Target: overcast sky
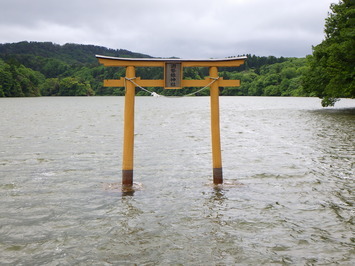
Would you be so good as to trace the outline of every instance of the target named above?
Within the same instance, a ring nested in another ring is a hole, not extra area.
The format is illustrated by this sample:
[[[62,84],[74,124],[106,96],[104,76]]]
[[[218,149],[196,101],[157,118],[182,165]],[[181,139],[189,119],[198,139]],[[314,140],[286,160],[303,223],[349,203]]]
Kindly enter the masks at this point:
[[[0,43],[9,43],[23,41],[50,41],[58,44],[73,43],[98,45],[116,49],[125,49],[150,55],[156,57],[167,57],[176,56],[182,58],[220,58],[245,54],[255,54],[261,56],[303,57],[312,52],[311,47],[320,43],[324,37],[324,23],[328,13],[330,4],[339,0],[0,0]]]

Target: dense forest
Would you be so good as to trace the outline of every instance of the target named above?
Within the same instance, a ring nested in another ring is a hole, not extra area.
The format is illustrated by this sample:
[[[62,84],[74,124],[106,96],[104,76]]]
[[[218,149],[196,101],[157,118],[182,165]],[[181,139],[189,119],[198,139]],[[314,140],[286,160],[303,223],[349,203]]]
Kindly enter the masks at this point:
[[[115,95],[112,88],[102,88],[103,79],[122,74],[122,70],[104,68],[98,64],[95,54],[102,54],[110,56],[127,57],[150,57],[147,55],[135,53],[125,50],[115,50],[92,45],[66,44],[62,46],[48,42],[18,42],[20,43],[0,44],[0,97],[43,96],[77,96],[96,95]]]
[[[322,98],[323,106],[333,105],[339,97],[355,97],[355,48],[355,27],[354,22],[355,12],[353,0],[344,0],[331,5],[331,10],[325,24],[325,41],[313,48],[313,54],[303,58],[289,58],[269,56],[259,56],[248,54],[245,64],[236,68],[219,68],[219,75],[225,79],[241,79],[241,87],[221,88],[221,95],[230,96],[316,96]],[[147,58],[151,56],[120,49],[116,50],[98,46],[90,45],[70,44],[60,45],[49,42],[25,42],[0,44],[0,97],[47,96],[80,96],[103,95],[124,95],[124,88],[103,87],[103,80],[119,78],[125,75],[125,68],[105,67],[99,64],[95,56],[97,54],[120,57]],[[146,79],[163,79],[163,68],[146,68],[137,68],[137,76]],[[184,69],[184,79],[202,79],[208,75],[208,68],[189,67]],[[164,95],[186,95],[201,88],[184,88],[180,90],[165,90],[161,88],[153,88],[158,93]],[[137,95],[148,95],[150,94],[137,88]],[[208,95],[209,91],[204,89],[195,95]]]
[[[124,95],[124,88],[106,88],[102,86],[104,79],[117,78],[125,75],[125,68],[110,68],[104,67],[98,63],[95,54],[101,54],[120,57],[147,58],[148,55],[135,53],[125,50],[114,50],[90,45],[68,44],[62,46],[51,43],[29,42],[22,42],[10,44],[0,44],[0,96],[5,97],[30,96],[75,96],[98,95]],[[221,88],[221,95],[294,96],[300,96],[304,95],[299,79],[305,70],[305,59],[291,58],[261,57],[253,55],[248,55],[245,64],[237,68],[220,68],[220,75],[225,79],[241,79],[243,86],[236,88]],[[163,68],[137,68],[137,76],[147,79],[161,79],[163,75]],[[184,79],[202,79],[208,75],[208,68],[203,68],[192,67],[184,69]],[[185,95],[199,88],[185,88],[181,90],[165,90],[161,88],[154,88],[159,93],[165,95]],[[137,89],[137,95],[149,95],[148,93]],[[208,89],[199,93],[198,95],[208,95]]]
[[[334,105],[339,97],[355,98],[355,0],[342,0],[337,4],[330,4],[331,11],[325,21],[325,40],[313,48],[313,54],[307,57],[307,64],[310,70],[306,72],[303,79],[304,91],[311,92],[322,99],[322,106]]]

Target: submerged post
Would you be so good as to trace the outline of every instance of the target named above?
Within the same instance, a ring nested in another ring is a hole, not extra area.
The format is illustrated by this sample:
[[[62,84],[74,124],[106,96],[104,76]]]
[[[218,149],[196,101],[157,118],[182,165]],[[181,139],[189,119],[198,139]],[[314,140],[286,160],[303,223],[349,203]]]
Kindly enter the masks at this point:
[[[211,128],[212,150],[213,172],[213,184],[223,184],[222,162],[221,153],[220,130],[219,107],[219,83],[217,79],[213,84],[212,83],[210,88],[211,122]],[[211,79],[218,78],[218,67],[209,67],[209,74]]]
[[[124,116],[124,137],[123,152],[122,175],[122,187],[128,187],[133,186],[133,165],[134,157],[133,159],[134,153],[134,116],[135,94],[135,85],[131,82],[127,82],[126,85],[125,99]],[[126,66],[126,78],[135,78],[135,66]]]

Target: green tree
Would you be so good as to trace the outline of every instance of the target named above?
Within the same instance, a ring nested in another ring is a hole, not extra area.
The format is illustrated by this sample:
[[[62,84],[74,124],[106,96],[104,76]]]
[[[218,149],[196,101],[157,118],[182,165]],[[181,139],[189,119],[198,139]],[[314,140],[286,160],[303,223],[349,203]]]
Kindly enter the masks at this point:
[[[95,95],[95,93],[88,82],[81,81],[75,77],[67,77],[62,79],[56,78],[51,78],[47,79],[42,83],[41,88],[41,92],[43,96],[90,96]]]
[[[44,96],[54,96],[58,95],[59,91],[59,79],[57,78],[47,78],[41,85],[41,94]]]
[[[44,65],[42,69],[42,73],[48,78],[53,78],[57,77],[62,74],[66,71],[68,70],[69,66],[61,61],[57,59],[48,59],[46,63]]]
[[[333,4],[330,6],[331,10],[325,22],[325,40],[321,43],[313,48],[313,54],[307,57],[308,60],[309,70],[303,77],[303,84],[306,92],[322,98],[322,106],[333,106],[337,99],[343,97],[351,98],[355,97],[355,0],[340,0],[338,4]]]
[[[77,78],[73,77],[66,77],[68,78],[63,78],[59,83],[59,90],[58,95],[63,96],[85,96],[94,95],[94,92],[91,87],[89,83],[80,82]]]
[[[11,60],[7,63],[1,60],[0,61],[0,97],[12,97],[35,96],[40,96],[39,84],[44,80],[44,76],[40,73],[33,70],[25,67],[14,60]]]

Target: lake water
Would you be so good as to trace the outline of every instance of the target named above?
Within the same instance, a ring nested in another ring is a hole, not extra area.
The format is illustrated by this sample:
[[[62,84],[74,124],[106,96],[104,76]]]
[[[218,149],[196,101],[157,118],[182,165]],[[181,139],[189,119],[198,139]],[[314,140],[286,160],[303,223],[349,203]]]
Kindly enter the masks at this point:
[[[0,265],[153,265],[270,265],[354,265],[354,237],[355,100],[343,99],[333,108],[322,109],[318,98],[220,97],[222,154],[225,185],[213,188],[210,135],[209,97],[166,98],[136,97],[135,159],[134,180],[139,188],[132,193],[123,193],[114,185],[121,182],[123,115],[124,97],[41,97],[37,98],[0,98]]]

